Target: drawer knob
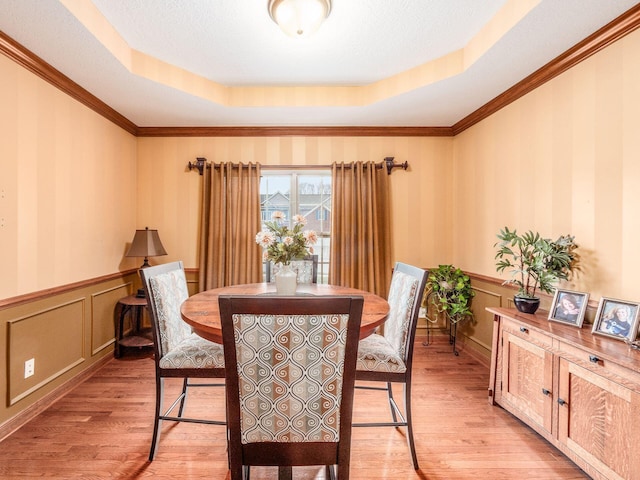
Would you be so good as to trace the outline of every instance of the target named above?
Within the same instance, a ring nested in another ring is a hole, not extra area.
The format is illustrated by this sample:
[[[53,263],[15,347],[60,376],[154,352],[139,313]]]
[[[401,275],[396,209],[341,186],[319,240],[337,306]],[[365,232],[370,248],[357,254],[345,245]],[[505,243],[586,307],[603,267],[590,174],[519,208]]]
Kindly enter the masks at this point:
[[[561,398],[557,398],[559,399],[557,401],[559,405],[563,406],[567,404],[567,402]]]
[[[595,363],[599,363],[600,361],[599,357],[598,357],[594,355],[590,355],[589,358],[590,362]]]
[[[547,396],[549,396],[551,393],[551,391],[545,388],[542,388],[542,393]]]
[[[528,329],[527,328],[522,326],[521,328],[520,326],[520,332],[525,333],[529,332],[528,331]]]

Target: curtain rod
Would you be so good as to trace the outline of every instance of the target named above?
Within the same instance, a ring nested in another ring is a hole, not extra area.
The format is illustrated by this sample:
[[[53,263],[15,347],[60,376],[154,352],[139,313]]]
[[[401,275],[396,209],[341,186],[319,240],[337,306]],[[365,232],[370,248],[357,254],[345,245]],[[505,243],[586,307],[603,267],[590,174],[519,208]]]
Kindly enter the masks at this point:
[[[262,167],[263,169],[270,170],[287,169],[285,170],[300,169],[327,169],[331,168],[331,165],[267,165]],[[394,157],[385,157],[383,161],[375,165],[376,169],[386,168],[389,176],[394,168],[401,168],[406,171],[408,167],[408,161],[401,163],[394,163]],[[202,157],[197,157],[195,162],[188,162],[188,170],[197,169],[200,175],[203,175],[204,169],[210,167],[219,168],[221,164],[208,163],[206,158]],[[243,165],[234,164],[231,168],[238,168]],[[344,168],[352,168],[352,165],[348,164]]]

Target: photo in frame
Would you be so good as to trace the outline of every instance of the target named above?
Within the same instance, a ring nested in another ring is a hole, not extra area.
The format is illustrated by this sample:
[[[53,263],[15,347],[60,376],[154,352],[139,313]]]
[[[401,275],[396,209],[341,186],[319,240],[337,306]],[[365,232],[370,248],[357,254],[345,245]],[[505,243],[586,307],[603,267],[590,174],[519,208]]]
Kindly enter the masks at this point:
[[[548,318],[550,320],[575,326],[581,328],[583,323],[588,302],[589,294],[585,292],[580,292],[560,289],[556,289]]]
[[[604,297],[602,297],[600,301],[594,322],[592,332],[596,334],[629,341],[635,340],[638,323],[638,316],[640,309],[640,303]]]

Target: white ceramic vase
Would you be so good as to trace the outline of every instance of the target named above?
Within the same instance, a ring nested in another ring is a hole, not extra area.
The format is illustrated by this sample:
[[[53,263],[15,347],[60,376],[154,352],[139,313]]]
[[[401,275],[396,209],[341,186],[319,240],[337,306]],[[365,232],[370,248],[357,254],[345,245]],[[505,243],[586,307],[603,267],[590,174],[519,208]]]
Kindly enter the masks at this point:
[[[297,276],[296,272],[292,270],[290,265],[282,265],[275,277],[276,289],[278,295],[295,295],[297,284]]]

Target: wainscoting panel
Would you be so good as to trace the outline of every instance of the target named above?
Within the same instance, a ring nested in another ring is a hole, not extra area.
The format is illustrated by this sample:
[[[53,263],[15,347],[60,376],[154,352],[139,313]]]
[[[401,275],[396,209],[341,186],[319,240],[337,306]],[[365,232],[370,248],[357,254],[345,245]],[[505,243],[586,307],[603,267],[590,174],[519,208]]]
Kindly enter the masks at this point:
[[[132,269],[7,299],[0,299],[0,372],[7,372],[0,383],[0,440],[26,422],[107,362],[112,361],[115,336],[114,310],[118,300],[133,293],[141,285],[137,269]],[[35,375],[24,379],[25,360],[35,359]]]
[[[8,404],[12,405],[71,369],[85,360],[84,341],[84,321],[86,305],[85,297],[81,297],[19,318],[12,319],[7,322],[8,328]],[[28,378],[24,378],[25,361],[33,357],[35,364],[35,374]]]
[[[486,307],[498,307],[502,305],[503,297],[499,292],[473,286],[475,294],[472,301],[472,309],[474,313],[474,319],[465,323],[460,326],[459,334],[466,336],[466,341],[470,341],[474,342],[482,355],[488,359],[490,356],[491,344],[493,332],[493,317],[486,311]]]
[[[110,288],[91,294],[91,352],[94,356],[115,343],[115,306],[119,299],[128,296],[133,287],[131,282]],[[114,322],[105,322],[104,319],[114,318]]]
[[[199,293],[199,274],[197,269],[185,269],[185,276],[187,281],[187,285],[189,296]]]

